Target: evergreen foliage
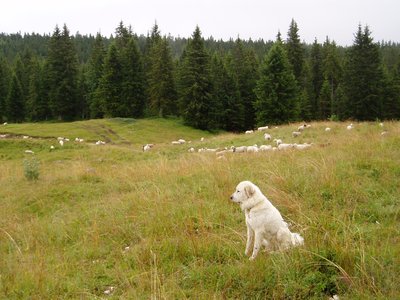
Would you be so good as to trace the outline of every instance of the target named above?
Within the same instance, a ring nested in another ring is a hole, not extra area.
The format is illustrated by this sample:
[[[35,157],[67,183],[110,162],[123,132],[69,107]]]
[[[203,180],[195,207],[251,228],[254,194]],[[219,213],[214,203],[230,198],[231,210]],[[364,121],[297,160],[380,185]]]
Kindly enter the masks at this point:
[[[7,121],[12,122],[22,122],[25,117],[24,112],[23,91],[21,87],[20,83],[16,74],[13,74],[10,86],[8,95],[6,101],[6,105]]]
[[[281,43],[278,40],[269,52],[261,66],[261,73],[260,78],[257,83],[256,93],[257,97],[255,104],[256,112],[256,120],[258,125],[277,123],[277,124],[295,120],[298,115],[298,95],[296,81],[286,53]]]

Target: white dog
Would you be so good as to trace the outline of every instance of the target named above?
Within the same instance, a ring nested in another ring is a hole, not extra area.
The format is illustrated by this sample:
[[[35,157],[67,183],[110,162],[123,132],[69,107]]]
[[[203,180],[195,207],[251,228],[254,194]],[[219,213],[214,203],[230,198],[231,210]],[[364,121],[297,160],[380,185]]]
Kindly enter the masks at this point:
[[[250,260],[255,259],[262,245],[266,247],[268,251],[285,250],[291,247],[304,244],[304,239],[297,233],[293,233],[289,230],[288,225],[283,219],[280,213],[266,197],[262,193],[256,185],[249,181],[242,181],[237,186],[235,191],[230,198],[233,202],[238,203],[245,214],[247,229],[247,240],[245,254],[250,256],[252,244],[254,243],[252,254]]]

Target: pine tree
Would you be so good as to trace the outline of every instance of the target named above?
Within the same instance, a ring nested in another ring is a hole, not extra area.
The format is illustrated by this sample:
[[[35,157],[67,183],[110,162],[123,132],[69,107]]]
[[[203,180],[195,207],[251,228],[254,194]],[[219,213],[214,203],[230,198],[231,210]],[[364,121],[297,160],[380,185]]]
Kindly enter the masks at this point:
[[[212,113],[211,111],[213,126],[211,127],[218,129],[223,129],[229,131],[242,131],[244,127],[244,122],[245,114],[243,105],[241,101],[239,88],[238,88],[236,79],[234,81],[234,75],[229,72],[223,59],[219,55],[215,54],[214,55],[211,62],[211,76],[213,84],[212,101]]]
[[[400,78],[397,67],[391,75],[386,68],[384,71],[384,77],[383,82],[384,82],[383,86],[385,87],[383,91],[382,114],[382,118],[392,120],[400,118]],[[398,64],[400,67],[400,62]]]
[[[104,111],[106,116],[111,117],[115,117],[120,116],[121,111],[120,98],[122,89],[121,84],[123,80],[122,67],[118,56],[117,49],[114,42],[110,46],[105,59],[103,73],[98,89],[104,104]]]
[[[36,57],[32,57],[30,65],[31,65],[31,70],[29,78],[28,93],[26,103],[26,116],[27,120],[32,121],[37,121],[44,120],[49,116],[48,106],[46,100],[47,98],[43,96],[43,88],[42,90],[43,80],[42,82],[43,72],[42,67],[40,63]]]
[[[310,79],[312,87],[312,93],[310,96],[311,100],[312,114],[313,119],[319,119],[319,109],[318,100],[324,79],[323,69],[322,46],[318,43],[316,39],[315,39],[311,49],[310,57],[311,71],[311,79]]]
[[[298,114],[298,105],[297,101],[298,95],[296,81],[286,53],[281,43],[277,41],[267,54],[261,66],[261,76],[257,83],[256,93],[257,97],[255,104],[256,112],[257,125],[276,123],[282,123],[295,120]]]
[[[363,121],[370,120],[374,120],[382,117],[381,109],[382,105],[382,98],[383,74],[379,49],[378,45],[374,43],[367,25],[363,31],[360,24],[353,45],[349,50],[345,70],[344,86],[347,100],[348,100],[346,107],[350,117]]]
[[[132,36],[127,43],[126,47],[120,50],[120,57],[123,74],[121,89],[120,106],[118,110],[118,116],[123,117],[139,117],[143,116],[145,101],[145,76],[144,74],[142,58],[135,40]]]
[[[319,97],[319,118],[323,120],[326,120],[331,114],[331,103],[332,99],[331,88],[329,81],[325,79],[322,86]]]
[[[173,72],[174,67],[170,50],[167,39],[164,37],[163,39],[153,42],[151,50],[151,58],[149,66],[150,68],[148,74],[148,88],[149,102],[150,110],[154,113],[152,114],[161,117],[172,114],[177,114],[177,94],[175,80]]]
[[[20,84],[18,79],[15,73],[12,76],[9,92],[6,101],[6,112],[7,120],[11,122],[20,122],[24,121],[25,116],[24,115],[25,107],[24,109],[23,95],[23,91]]]
[[[301,87],[302,81],[303,69],[305,57],[305,51],[304,47],[301,42],[298,32],[299,31],[297,23],[292,19],[289,29],[285,47],[289,61],[292,66],[294,75],[297,82]]]
[[[99,118],[103,117],[104,113],[104,103],[102,103],[102,99],[99,90],[100,81],[102,77],[103,73],[103,65],[106,53],[104,43],[102,36],[98,33],[96,37],[90,57],[88,65],[87,77],[88,91],[87,100],[89,108],[91,118]]]
[[[180,86],[181,90],[180,107],[185,123],[190,126],[201,129],[209,129],[211,121],[210,119],[212,83],[211,83],[209,70],[210,66],[209,57],[206,51],[199,27],[197,26],[191,38],[188,42],[185,51],[185,55],[180,72]]]
[[[6,101],[8,94],[10,77],[10,73],[11,73],[7,62],[4,56],[0,54],[0,120],[2,123],[5,119],[6,113]]]
[[[77,64],[77,57],[75,48],[66,25],[65,24],[61,33],[57,25],[50,42],[48,62],[48,75],[50,104],[53,116],[60,120],[69,120],[74,119],[77,115],[76,107],[77,105],[77,77],[78,73]]]

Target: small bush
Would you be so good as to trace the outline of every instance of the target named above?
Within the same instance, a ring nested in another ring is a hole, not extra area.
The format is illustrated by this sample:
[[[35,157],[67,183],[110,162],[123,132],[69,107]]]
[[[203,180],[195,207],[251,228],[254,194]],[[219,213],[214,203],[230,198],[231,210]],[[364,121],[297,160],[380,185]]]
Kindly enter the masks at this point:
[[[34,157],[32,158],[28,158],[24,159],[23,163],[24,167],[24,174],[27,180],[38,180],[39,176],[39,161]]]

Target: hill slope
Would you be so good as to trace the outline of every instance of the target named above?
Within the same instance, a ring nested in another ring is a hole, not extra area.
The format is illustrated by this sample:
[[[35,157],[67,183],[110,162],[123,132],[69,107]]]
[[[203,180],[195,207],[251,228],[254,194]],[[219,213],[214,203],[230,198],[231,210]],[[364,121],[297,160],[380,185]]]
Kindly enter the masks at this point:
[[[214,135],[184,127],[177,120],[130,120],[119,119],[53,124],[19,124],[0,127],[0,134],[10,134],[5,138],[0,138],[0,298],[9,299],[91,299],[105,296],[117,299],[214,299],[326,299],[335,294],[345,299],[395,299],[400,297],[398,287],[400,272],[399,224],[400,122],[386,123],[382,129],[377,123],[358,123],[351,131],[342,123],[315,123],[295,139],[291,134],[300,124],[293,124],[269,130],[273,138],[281,138],[285,142],[314,143],[310,149],[254,153],[229,153],[219,160],[214,153],[187,153],[188,147],[201,148],[225,147],[266,143],[259,131],[251,135],[226,133]],[[292,229],[305,236],[305,246],[282,253],[261,253],[254,262],[249,262],[244,252],[246,234],[243,213],[228,198],[240,180],[250,180],[257,184],[290,224]],[[40,162],[38,181],[28,181],[24,175],[24,165],[34,159]],[[191,144],[174,146],[169,142],[181,138],[192,140]],[[141,152],[141,144],[156,143],[151,152]],[[56,140],[59,135],[72,140],[59,147]],[[94,141],[109,138],[109,143],[96,147]],[[72,142],[75,137],[85,138],[83,143]],[[34,150],[34,155],[24,153],[26,149]],[[36,136],[24,140],[23,135]],[[325,133],[326,125],[333,129]]]

